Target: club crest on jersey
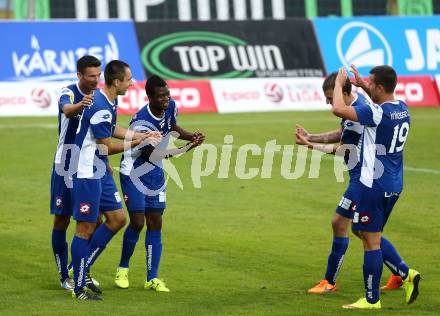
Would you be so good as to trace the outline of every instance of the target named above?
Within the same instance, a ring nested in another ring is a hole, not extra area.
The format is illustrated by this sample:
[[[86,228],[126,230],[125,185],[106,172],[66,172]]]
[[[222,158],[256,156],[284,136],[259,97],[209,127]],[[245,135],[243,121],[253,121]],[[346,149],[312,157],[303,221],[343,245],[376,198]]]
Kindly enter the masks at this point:
[[[79,209],[81,214],[90,214],[90,204],[88,203],[80,203],[80,209]]]
[[[56,201],[55,203],[57,208],[62,208],[63,206],[62,198],[59,196],[56,197]]]

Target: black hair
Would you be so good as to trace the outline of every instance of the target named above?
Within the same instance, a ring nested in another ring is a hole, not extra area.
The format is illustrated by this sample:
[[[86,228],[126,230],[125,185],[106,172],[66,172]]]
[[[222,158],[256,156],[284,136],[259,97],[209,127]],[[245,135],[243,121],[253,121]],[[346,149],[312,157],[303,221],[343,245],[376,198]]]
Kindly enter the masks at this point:
[[[76,66],[77,68],[77,72],[79,72],[83,74],[86,68],[93,67],[101,67],[101,61],[95,57],[90,55],[86,55],[78,59]]]
[[[130,68],[128,64],[120,60],[111,60],[106,66],[104,72],[105,85],[109,87],[111,86],[114,80],[118,79],[121,81],[125,80],[124,79],[126,68]]]
[[[397,75],[394,69],[391,67],[387,65],[380,65],[382,66],[377,66],[373,68],[370,70],[370,74],[374,75],[374,83],[377,85],[382,85],[384,88],[385,92],[389,93],[393,93],[397,84]]]
[[[164,79],[156,75],[151,75],[147,80],[145,84],[145,91],[148,97],[149,96],[154,96],[156,86],[157,87],[163,87],[167,86],[167,84]]]
[[[338,72],[333,72],[328,76],[327,76],[323,83],[323,84],[322,88],[324,92],[328,90],[334,90],[335,86],[335,83]],[[352,90],[352,85],[348,77],[343,87],[343,92],[347,94],[350,94]]]

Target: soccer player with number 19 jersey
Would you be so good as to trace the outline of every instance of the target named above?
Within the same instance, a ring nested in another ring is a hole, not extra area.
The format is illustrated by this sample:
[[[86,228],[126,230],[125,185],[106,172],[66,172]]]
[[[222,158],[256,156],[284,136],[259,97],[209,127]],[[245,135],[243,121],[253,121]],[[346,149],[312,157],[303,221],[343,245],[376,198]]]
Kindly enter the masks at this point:
[[[420,274],[415,270],[409,268],[389,241],[382,238],[382,232],[394,206],[398,199],[403,188],[403,149],[410,129],[410,115],[407,105],[402,101],[395,100],[394,92],[397,82],[397,76],[393,68],[384,65],[375,67],[370,71],[369,84],[366,90],[375,104],[367,102],[351,107],[344,106],[342,88],[347,76],[345,68],[340,69],[335,83],[333,112],[336,116],[358,122],[364,126],[361,155],[360,160],[362,164],[360,180],[361,184],[359,204],[353,218],[353,230],[358,232],[363,241],[364,249],[364,260],[363,271],[366,296],[351,304],[344,305],[343,308],[371,309],[380,309],[379,286],[384,263],[396,274],[402,277],[406,295],[406,303],[410,304],[415,301],[418,295],[418,286],[420,279]]]

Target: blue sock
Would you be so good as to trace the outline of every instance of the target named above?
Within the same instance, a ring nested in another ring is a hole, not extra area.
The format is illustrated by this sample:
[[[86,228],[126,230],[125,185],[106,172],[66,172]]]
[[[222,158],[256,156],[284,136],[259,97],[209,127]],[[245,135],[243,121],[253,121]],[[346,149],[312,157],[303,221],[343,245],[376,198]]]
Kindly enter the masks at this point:
[[[139,238],[140,233],[133,229],[131,225],[130,226],[129,224],[124,233],[123,239],[123,243],[121,257],[119,267],[128,268],[130,259],[132,257],[134,250]]]
[[[154,278],[158,278],[158,270],[162,251],[161,234],[161,230],[151,231],[147,229],[145,243],[146,251],[147,273],[147,282]]]
[[[91,239],[89,247],[90,247],[90,251],[89,256],[87,260],[87,273],[90,269],[90,268],[105,248],[108,243],[113,237],[116,234],[108,228],[105,224],[101,224],[98,228],[94,233]]]
[[[89,240],[74,236],[71,246],[72,265],[74,270],[75,292],[76,294],[83,287],[85,286],[85,282],[86,263],[89,253]]]
[[[376,250],[368,251],[364,251],[364,263],[363,267],[364,281],[366,292],[366,298],[368,302],[374,304],[380,299],[379,295],[379,291],[380,279],[382,274],[383,266],[383,261],[381,248]]]
[[[55,259],[60,277],[61,282],[68,278],[67,261],[68,263],[68,245],[66,241],[66,230],[58,230],[52,229],[52,246]]]
[[[329,283],[334,285],[336,283],[336,279],[343,262],[344,256],[349,244],[349,237],[334,237],[333,240],[332,249],[330,254],[328,258],[327,270],[325,276],[325,278]]]
[[[400,275],[404,280],[408,274],[409,268],[400,256],[395,248],[390,241],[383,237],[381,239],[381,245],[383,260],[386,266],[391,270],[394,275]]]

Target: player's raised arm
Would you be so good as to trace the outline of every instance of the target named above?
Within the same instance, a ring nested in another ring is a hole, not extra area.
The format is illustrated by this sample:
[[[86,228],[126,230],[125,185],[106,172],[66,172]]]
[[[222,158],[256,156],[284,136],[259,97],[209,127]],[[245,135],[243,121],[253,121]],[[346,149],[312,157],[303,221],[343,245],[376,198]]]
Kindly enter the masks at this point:
[[[347,106],[344,100],[343,95],[343,87],[347,79],[347,73],[345,67],[341,67],[338,72],[335,82],[335,86],[333,94],[333,104],[332,111],[336,116],[358,122],[358,118],[356,112],[352,106]]]
[[[350,70],[353,74],[355,78],[351,82],[354,86],[362,88],[371,98],[370,88],[369,90],[368,84],[360,75],[358,70],[354,64],[351,64],[351,68]]]

